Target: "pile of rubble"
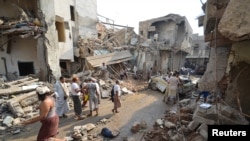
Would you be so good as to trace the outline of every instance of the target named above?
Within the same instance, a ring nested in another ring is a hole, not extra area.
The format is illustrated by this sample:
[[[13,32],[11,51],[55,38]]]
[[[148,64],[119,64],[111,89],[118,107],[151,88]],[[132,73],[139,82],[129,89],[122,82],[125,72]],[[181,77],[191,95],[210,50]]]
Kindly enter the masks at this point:
[[[39,105],[39,101],[37,95],[35,91],[36,87],[40,86],[41,85],[46,85],[52,87],[48,84],[43,82],[39,82],[37,78],[28,77],[14,81],[1,84],[0,91],[0,134],[4,134],[5,131],[15,134],[20,132],[22,128],[19,125],[21,121],[26,120],[35,116],[39,115],[39,111],[37,110]]]
[[[157,140],[168,141],[166,140],[179,141],[183,140],[192,141],[203,141],[207,140],[208,136],[208,125],[248,125],[249,123],[239,112],[229,106],[221,104],[217,104],[218,110],[214,104],[202,103],[203,104],[193,102],[192,99],[184,99],[179,102],[180,109],[178,111],[170,110],[166,111],[165,117],[156,120],[153,131],[146,132],[143,137],[145,141],[153,141]],[[137,123],[136,125],[132,127],[132,132],[137,133],[140,129]]]
[[[4,35],[15,34],[20,34],[19,36],[22,38],[26,38],[30,36],[34,36],[35,39],[39,37],[42,33],[46,32],[46,30],[42,25],[41,20],[40,22],[39,18],[35,18],[35,17],[30,15],[30,11],[29,14],[17,5],[13,4],[13,8],[14,7],[18,10],[19,14],[20,15],[16,18],[0,17],[0,29],[2,29],[0,33],[0,34]],[[38,11],[38,15],[43,13],[39,13]]]
[[[110,120],[105,118],[96,123],[95,124],[91,123],[90,123],[83,125],[74,126],[73,130],[70,132],[68,136],[64,138],[65,140],[70,141],[75,141],[79,140],[82,141],[86,141],[91,140],[89,141],[96,140],[101,140],[103,138],[100,133],[96,132],[95,129],[97,129],[98,126],[103,126],[110,122]]]

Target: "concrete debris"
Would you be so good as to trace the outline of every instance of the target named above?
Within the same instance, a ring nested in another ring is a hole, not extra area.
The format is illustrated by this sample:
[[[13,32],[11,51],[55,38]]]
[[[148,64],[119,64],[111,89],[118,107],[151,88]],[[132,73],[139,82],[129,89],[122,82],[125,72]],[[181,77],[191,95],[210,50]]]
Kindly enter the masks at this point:
[[[136,133],[140,131],[141,127],[140,123],[139,122],[135,122],[132,126],[131,131],[133,132],[131,133]]]
[[[187,140],[198,141],[203,141],[207,140],[208,136],[207,131],[208,133],[208,125],[219,124],[228,125],[229,124],[239,125],[239,121],[243,125],[248,125],[247,120],[238,112],[231,108],[231,107],[220,104],[218,104],[218,108],[222,110],[217,111],[214,104],[211,104],[209,108],[203,107],[196,103],[195,112],[192,107],[195,99],[184,99],[179,101],[183,106],[179,110],[175,111],[170,110],[166,111],[164,119],[157,119],[154,126],[154,131],[149,131],[145,133],[144,138],[146,140],[165,140],[180,141],[184,140],[184,136]]]
[[[84,125],[84,129],[85,127],[87,131],[89,131],[95,128],[96,127],[95,124],[91,123],[87,123],[89,124]]]
[[[177,126],[173,123],[168,121],[164,121],[164,123],[165,127],[170,128],[175,128]]]
[[[12,126],[12,121],[13,123],[14,118],[10,116],[8,116],[4,118],[3,123],[5,125],[8,127]]]

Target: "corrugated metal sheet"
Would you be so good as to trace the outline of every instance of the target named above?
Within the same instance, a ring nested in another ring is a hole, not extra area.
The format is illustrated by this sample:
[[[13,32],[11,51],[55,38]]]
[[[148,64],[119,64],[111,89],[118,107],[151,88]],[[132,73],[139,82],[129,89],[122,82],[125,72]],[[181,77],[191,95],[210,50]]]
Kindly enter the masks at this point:
[[[97,67],[101,66],[103,62],[107,65],[119,63],[127,61],[133,59],[133,58],[132,54],[128,51],[127,50],[125,51],[116,52],[100,55],[87,57],[86,59],[89,64],[93,67]]]

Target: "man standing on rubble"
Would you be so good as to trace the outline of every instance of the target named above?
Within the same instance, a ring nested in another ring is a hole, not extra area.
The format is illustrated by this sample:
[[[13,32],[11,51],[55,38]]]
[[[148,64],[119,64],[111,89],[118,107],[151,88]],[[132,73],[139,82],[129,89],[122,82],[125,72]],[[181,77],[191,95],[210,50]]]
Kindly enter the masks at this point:
[[[63,117],[67,117],[66,113],[69,111],[69,105],[68,101],[69,95],[69,91],[67,85],[65,81],[65,79],[62,75],[59,80],[59,81],[56,82],[54,87],[55,91],[56,101],[56,112],[60,118]]]

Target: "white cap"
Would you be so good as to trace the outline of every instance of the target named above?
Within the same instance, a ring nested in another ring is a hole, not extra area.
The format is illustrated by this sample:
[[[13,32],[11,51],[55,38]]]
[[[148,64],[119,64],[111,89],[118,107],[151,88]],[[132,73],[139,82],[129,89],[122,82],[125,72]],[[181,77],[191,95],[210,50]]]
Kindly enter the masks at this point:
[[[36,88],[36,92],[40,95],[42,95],[50,92],[50,89],[46,86],[40,86]]]

